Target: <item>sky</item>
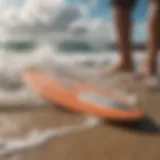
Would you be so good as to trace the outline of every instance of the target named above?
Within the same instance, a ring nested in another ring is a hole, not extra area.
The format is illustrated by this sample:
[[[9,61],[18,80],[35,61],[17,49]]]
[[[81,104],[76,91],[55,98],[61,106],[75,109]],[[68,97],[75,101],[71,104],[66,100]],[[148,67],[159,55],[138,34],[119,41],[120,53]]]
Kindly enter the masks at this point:
[[[146,37],[146,24],[147,14],[148,0],[138,0],[135,8],[133,12],[133,18],[135,22],[135,24],[133,30],[133,37],[135,40],[136,41],[141,42],[145,41]],[[107,21],[108,23],[112,21],[111,10],[112,9],[110,4],[110,0],[94,0],[95,4],[94,2],[93,5],[89,5],[91,4],[89,2],[88,5],[86,1],[90,1],[89,0],[71,0],[73,4],[74,3],[76,5],[80,3],[85,3],[89,6],[92,6],[90,9],[89,17],[95,19],[93,18],[98,18],[100,17],[104,19],[104,21]],[[90,0],[91,3],[92,4],[92,0]]]
[[[95,3],[90,3],[88,2],[93,2],[93,0],[67,0],[70,1],[72,4],[73,2],[76,6],[78,3],[82,3],[87,4],[93,7],[90,8],[90,16],[94,18],[95,17],[105,17],[103,18],[108,19],[112,18],[110,16],[111,5],[110,7],[110,0],[94,0]],[[145,19],[146,18],[147,2],[149,0],[139,0],[139,3],[138,1],[135,9],[134,12],[134,18],[137,20],[141,21]]]
[[[1,12],[0,21],[0,35],[1,39],[12,38],[15,36],[28,37],[32,36],[43,37],[53,36],[53,38],[58,37],[78,35],[89,40],[106,41],[108,40],[115,41],[115,33],[113,25],[112,20],[111,8],[109,4],[109,0],[0,0],[0,8]],[[133,14],[133,17],[136,22],[134,26],[133,37],[136,42],[145,41],[146,37],[146,20],[147,0],[139,0],[136,8]]]

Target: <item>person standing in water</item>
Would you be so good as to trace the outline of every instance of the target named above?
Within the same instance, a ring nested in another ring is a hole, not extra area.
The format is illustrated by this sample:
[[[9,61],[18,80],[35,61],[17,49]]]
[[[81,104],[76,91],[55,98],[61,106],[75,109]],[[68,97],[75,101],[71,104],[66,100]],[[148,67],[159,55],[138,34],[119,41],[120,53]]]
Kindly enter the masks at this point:
[[[122,71],[120,72],[132,72],[134,71],[134,67],[133,62],[131,51],[131,42],[132,22],[131,15],[134,8],[137,2],[137,0],[111,0],[111,6],[112,4],[114,22],[119,49],[120,58],[113,66],[109,67],[107,71],[105,69],[105,74],[110,73]],[[148,30],[147,51],[147,55],[145,59],[145,61],[141,69],[141,75],[146,76],[156,76],[157,74],[157,58],[159,46],[160,38],[160,0],[149,0],[149,9],[148,26]],[[146,4],[148,1],[146,0]]]

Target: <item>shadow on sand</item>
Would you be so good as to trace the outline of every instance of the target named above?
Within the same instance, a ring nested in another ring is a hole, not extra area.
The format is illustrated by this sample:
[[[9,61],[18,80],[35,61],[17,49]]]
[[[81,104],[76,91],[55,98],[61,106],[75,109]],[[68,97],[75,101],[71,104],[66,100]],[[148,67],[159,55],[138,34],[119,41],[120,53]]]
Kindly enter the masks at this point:
[[[106,121],[105,124],[107,125],[111,125],[115,127],[117,127],[121,129],[124,129],[130,131],[139,132],[137,133],[153,134],[160,135],[160,125],[156,124],[150,117],[146,116],[144,118],[138,121],[132,122],[120,122]]]
[[[132,122],[128,122],[124,121],[123,122],[117,121],[109,121],[107,120],[103,123],[106,125],[112,125],[114,127],[129,131],[140,133],[147,134],[153,134],[160,135],[160,125],[159,125],[148,116],[146,116],[142,119],[137,121]],[[59,107],[56,108],[56,109],[61,112],[65,112],[71,114],[78,114],[79,116],[79,113],[71,111],[67,109]]]

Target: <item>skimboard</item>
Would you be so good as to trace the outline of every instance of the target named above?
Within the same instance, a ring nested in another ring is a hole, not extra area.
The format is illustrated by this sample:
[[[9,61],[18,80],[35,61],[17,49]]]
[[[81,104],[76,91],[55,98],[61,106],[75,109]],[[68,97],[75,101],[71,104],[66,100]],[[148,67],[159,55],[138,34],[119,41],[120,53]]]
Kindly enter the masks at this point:
[[[115,120],[132,121],[140,119],[144,117],[144,115],[143,111],[140,107],[132,105],[129,102],[125,96],[122,96],[110,90],[105,90],[105,91],[78,80],[65,77],[61,76],[54,75],[52,76],[48,74],[33,70],[28,70],[24,72],[24,79],[27,84],[34,90],[44,98],[50,102],[56,104],[57,104],[61,107],[75,112],[85,113],[99,117],[105,119],[111,120]]]

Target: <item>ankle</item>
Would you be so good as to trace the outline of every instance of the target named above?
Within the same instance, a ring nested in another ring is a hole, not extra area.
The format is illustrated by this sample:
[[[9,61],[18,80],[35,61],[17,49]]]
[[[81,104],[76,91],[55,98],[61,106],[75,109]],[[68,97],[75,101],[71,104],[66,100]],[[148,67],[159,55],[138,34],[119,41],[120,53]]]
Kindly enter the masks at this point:
[[[151,57],[150,59],[149,57],[144,66],[144,67],[147,73],[151,75],[155,75],[157,72],[157,61],[155,57]]]
[[[121,66],[122,69],[128,71],[132,71],[134,69],[133,62],[132,61],[124,60],[120,62]]]

